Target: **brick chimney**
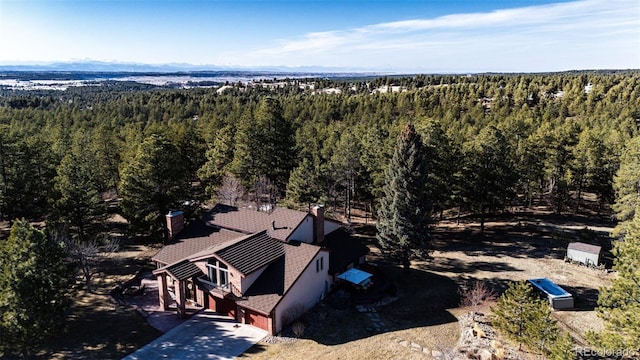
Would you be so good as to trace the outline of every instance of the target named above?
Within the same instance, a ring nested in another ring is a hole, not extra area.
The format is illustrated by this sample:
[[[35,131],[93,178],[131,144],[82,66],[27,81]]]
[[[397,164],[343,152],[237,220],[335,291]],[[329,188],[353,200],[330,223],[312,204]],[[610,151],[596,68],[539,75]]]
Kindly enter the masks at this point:
[[[313,228],[314,234],[313,232],[313,237],[314,243],[319,243],[324,241],[324,210],[325,210],[323,205],[318,205],[312,208],[312,214],[314,217]]]
[[[172,240],[179,232],[183,230],[185,221],[184,220],[184,215],[183,211],[170,211],[166,216],[167,225],[168,233],[169,240]]]

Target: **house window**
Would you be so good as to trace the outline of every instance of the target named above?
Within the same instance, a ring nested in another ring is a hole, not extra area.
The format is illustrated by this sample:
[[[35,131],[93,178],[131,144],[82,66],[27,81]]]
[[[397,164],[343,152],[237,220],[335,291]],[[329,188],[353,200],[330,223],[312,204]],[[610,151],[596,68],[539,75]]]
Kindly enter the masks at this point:
[[[322,257],[321,257],[316,260],[316,271],[319,272],[323,270],[323,262],[324,258]]]
[[[228,277],[229,279],[229,271],[227,266],[223,263],[214,259],[210,259],[207,264],[209,281],[213,284],[218,287],[225,287],[229,282]]]

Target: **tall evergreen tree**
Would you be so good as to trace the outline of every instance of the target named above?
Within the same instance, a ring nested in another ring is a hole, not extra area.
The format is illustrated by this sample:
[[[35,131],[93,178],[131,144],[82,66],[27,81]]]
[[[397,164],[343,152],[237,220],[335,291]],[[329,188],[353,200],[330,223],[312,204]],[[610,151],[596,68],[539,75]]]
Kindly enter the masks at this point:
[[[20,354],[26,357],[48,337],[58,332],[63,324],[65,312],[70,304],[70,288],[72,284],[72,275],[67,264],[63,245],[48,240],[43,232],[36,229],[25,220],[18,220],[13,225],[8,239],[0,242],[0,356]]]
[[[293,127],[289,121],[283,117],[282,108],[278,100],[271,98],[267,98],[261,101],[253,115],[245,110],[238,125],[235,140],[234,158],[230,170],[241,179],[247,185],[254,183],[260,176],[265,175],[279,189],[284,189],[289,178],[289,174],[292,169],[294,161],[293,152],[295,143]]]
[[[605,329],[599,333],[591,333],[590,337],[596,345],[609,349],[632,350],[640,352],[640,213],[636,212],[633,220],[625,227],[626,231],[624,240],[616,242],[614,250],[615,259],[613,269],[619,274],[612,282],[611,288],[601,288],[598,302],[597,314],[605,321]]]
[[[616,200],[613,207],[616,213],[618,224],[614,232],[617,234],[624,234],[626,226],[630,224],[635,215],[640,202],[640,135],[627,142],[620,159],[620,166],[615,176],[613,185],[615,190]]]
[[[464,197],[468,207],[480,213],[481,234],[484,234],[484,225],[486,214],[502,208],[513,195],[516,179],[510,146],[501,132],[492,125],[481,130],[477,137],[467,144],[467,148],[465,152],[466,160],[463,171]]]
[[[190,189],[188,181],[188,174],[177,148],[170,142],[158,135],[151,135],[139,147],[135,156],[122,171],[120,188],[122,200],[121,204],[123,213],[129,222],[132,229],[153,236],[163,236],[167,240],[166,222],[164,216],[173,208],[177,208],[182,201],[189,200],[190,194]]]
[[[448,138],[442,129],[439,123],[429,120],[423,124],[422,129],[418,129],[423,140],[429,172],[426,184],[426,189],[427,195],[433,202],[433,211],[440,214],[451,205],[452,199],[454,192],[453,181],[454,173],[458,170],[456,167],[455,151]]]
[[[59,196],[56,203],[57,216],[69,225],[72,235],[76,235],[80,242],[87,240],[88,232],[92,224],[103,220],[107,210],[99,192],[98,170],[95,166],[96,159],[93,153],[87,151],[89,144],[89,138],[83,134],[79,134],[72,147],[71,152],[65,155],[57,169],[58,174],[55,179],[55,187]]]
[[[426,199],[425,184],[428,175],[422,142],[413,125],[408,124],[398,138],[392,158],[388,166],[385,176],[384,195],[380,202],[378,211],[377,238],[382,251],[401,263],[405,270],[409,270],[411,259],[425,252],[429,241],[429,221],[431,206],[430,199]]]
[[[319,180],[314,168],[310,160],[306,158],[303,158],[301,163],[292,171],[289,180],[286,190],[286,198],[294,202],[307,204],[310,208],[312,203],[318,200],[320,195]]]
[[[229,124],[218,131],[212,143],[206,151],[205,154],[206,161],[198,171],[197,174],[202,181],[206,191],[207,196],[214,197],[218,186],[220,186],[228,170],[229,165],[233,159],[233,129]]]

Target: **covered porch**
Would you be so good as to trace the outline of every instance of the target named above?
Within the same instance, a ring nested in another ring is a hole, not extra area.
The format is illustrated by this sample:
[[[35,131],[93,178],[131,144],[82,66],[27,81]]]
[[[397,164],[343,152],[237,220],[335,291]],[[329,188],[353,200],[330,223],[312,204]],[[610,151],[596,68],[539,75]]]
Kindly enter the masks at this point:
[[[204,292],[199,289],[197,278],[203,275],[202,271],[194,264],[186,260],[180,262],[162,267],[152,272],[157,277],[159,307],[161,311],[167,311],[175,309],[180,317],[187,317],[204,308],[206,304],[206,298]]]

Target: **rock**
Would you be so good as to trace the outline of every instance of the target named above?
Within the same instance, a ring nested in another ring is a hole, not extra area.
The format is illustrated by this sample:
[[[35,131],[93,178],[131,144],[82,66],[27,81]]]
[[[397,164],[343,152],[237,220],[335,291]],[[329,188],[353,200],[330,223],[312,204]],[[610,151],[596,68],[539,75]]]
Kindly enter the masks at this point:
[[[438,358],[442,356],[442,352],[441,352],[437,350],[432,350],[431,355],[432,353],[432,357],[436,358],[436,357]]]
[[[398,343],[403,346],[408,347],[409,345],[409,341],[405,340],[401,341]]]
[[[422,348],[419,344],[415,343],[412,342],[410,345],[411,349],[414,350],[420,351]]]
[[[486,349],[483,349],[478,352],[480,359],[481,360],[492,360],[492,352]]]
[[[430,353],[430,349],[429,349],[425,347],[423,348],[422,349],[423,353],[428,354]]]

